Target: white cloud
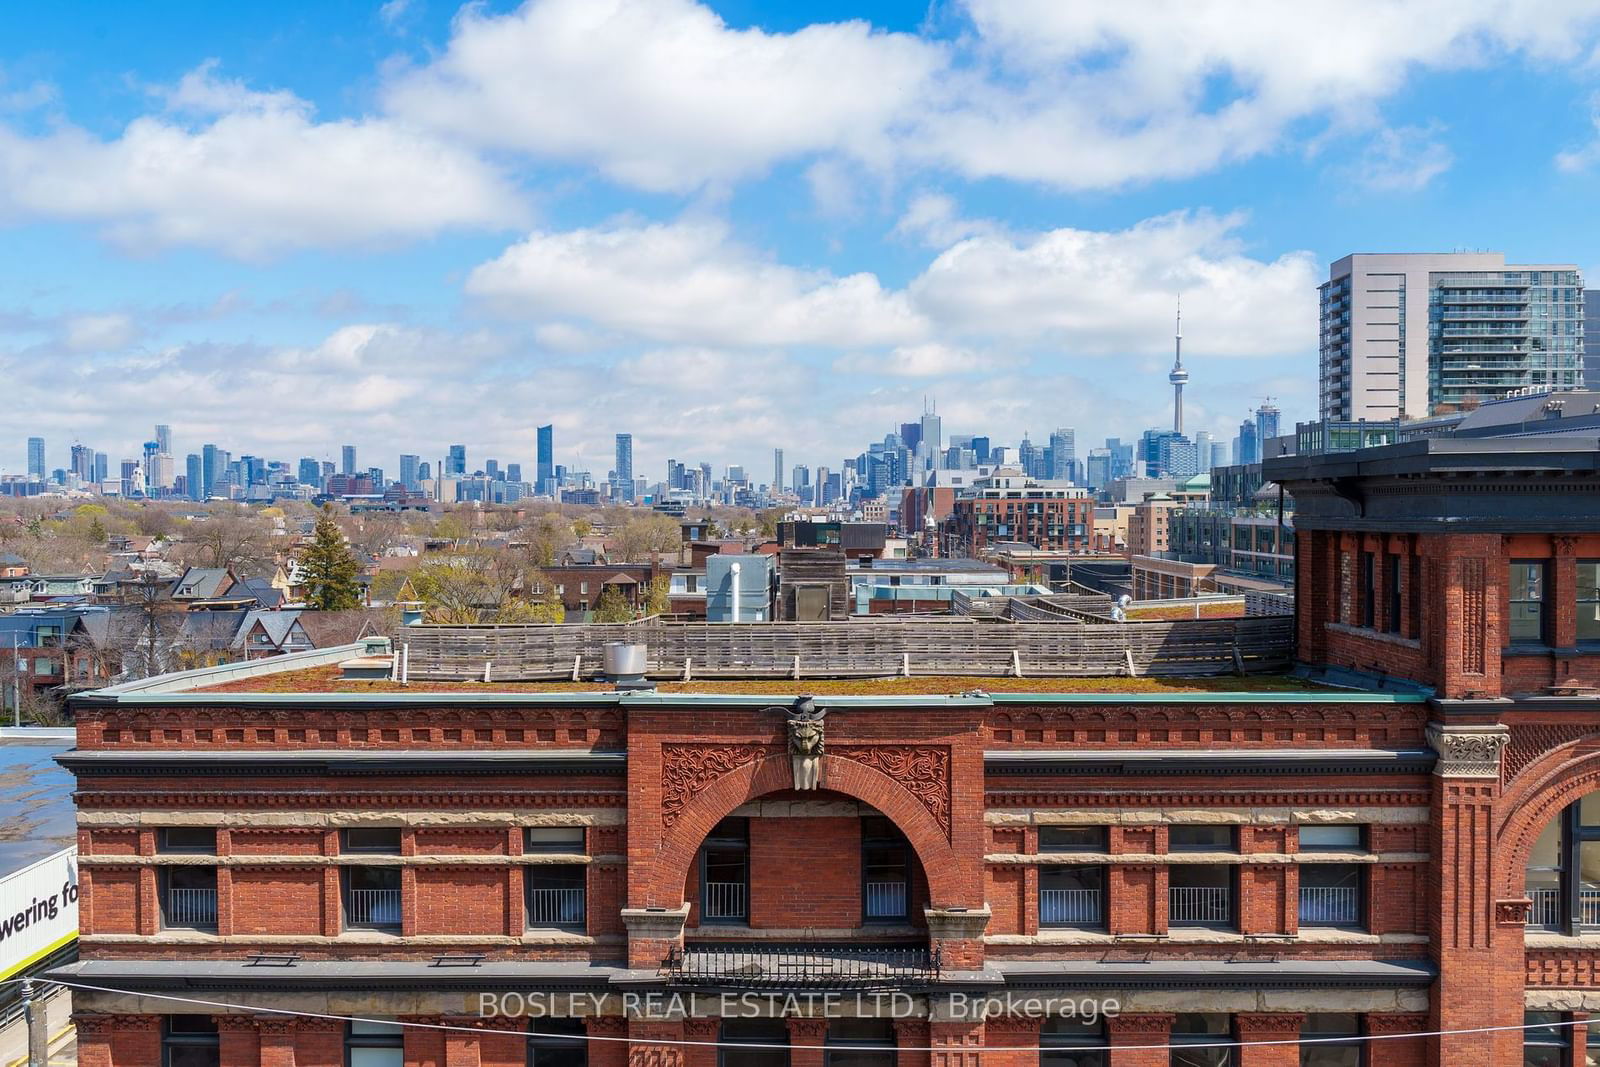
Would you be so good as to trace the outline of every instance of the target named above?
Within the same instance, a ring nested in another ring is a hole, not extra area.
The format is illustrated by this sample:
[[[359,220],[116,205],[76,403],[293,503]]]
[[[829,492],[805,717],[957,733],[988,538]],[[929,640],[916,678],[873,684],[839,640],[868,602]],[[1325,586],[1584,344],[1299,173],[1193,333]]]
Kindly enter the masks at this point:
[[[1436,124],[1422,127],[1383,128],[1374,136],[1358,159],[1343,171],[1352,182],[1372,191],[1384,193],[1407,193],[1421,191],[1454,163],[1454,157],[1448,146],[1437,139],[1441,128]]]
[[[103,313],[74,316],[64,322],[62,340],[68,349],[77,353],[112,351],[124,348],[138,336],[139,331],[131,317],[123,313]]]
[[[509,15],[464,8],[447,49],[431,63],[392,75],[384,98],[390,113],[479,145],[594,166],[617,181],[652,190],[683,191],[760,174],[781,161],[845,158],[886,173],[927,166],[974,178],[1003,178],[1071,189],[1097,189],[1156,179],[1188,177],[1277,149],[1303,134],[1374,126],[1377,106],[1420,70],[1470,68],[1509,55],[1576,63],[1600,24],[1600,10],[1585,0],[1415,0],[1358,0],[1309,16],[1301,6],[1266,0],[1158,5],[1105,0],[965,0],[972,30],[949,42],[874,30],[865,22],[817,23],[790,34],[728,27],[708,6],[688,0],[531,0]],[[807,171],[823,210],[838,208],[841,170]]]
[[[779,160],[837,151],[866,160],[886,158],[885,132],[913,110],[944,61],[942,47],[907,35],[882,33],[865,22],[814,24],[790,34],[731,29],[710,9],[691,0],[534,0],[513,13],[497,16],[469,6],[458,16],[449,49],[430,65],[403,73],[390,84],[386,101],[391,113],[480,144],[592,164],[616,180],[652,190],[689,190],[702,184],[759,174]]]
[[[207,247],[241,258],[258,258],[304,247],[368,246],[429,236],[452,227],[502,228],[526,217],[516,192],[491,168],[469,152],[385,118],[315,122],[308,105],[287,93],[256,93],[235,82],[217,81],[209,64],[186,77],[166,97],[170,108],[209,117],[196,125],[168,116],[140,116],[109,142],[70,125],[35,138],[0,126],[0,219],[43,218],[100,224],[104,237],[135,253],[179,245]]]
[[[1094,231],[1065,228],[1028,236],[982,235],[965,239],[940,254],[908,288],[913,304],[930,315],[945,332],[1048,343],[1068,356],[1120,356],[1170,350],[1175,300],[1182,294],[1185,311],[1185,350],[1202,356],[1262,356],[1303,349],[1314,344],[1316,261],[1309,252],[1292,252],[1268,261],[1247,256],[1236,235],[1239,217],[1180,212],[1149,219],[1121,231]]]
[[[582,319],[600,328],[659,342],[720,346],[890,344],[922,336],[926,325],[901,294],[887,292],[870,272],[841,277],[778,264],[733,241],[725,227],[712,222],[688,222],[639,226],[629,225],[555,233],[536,232],[470,274],[465,290],[505,315],[556,321]]]
[[[895,235],[914,240],[930,248],[943,248],[971,236],[999,234],[1004,229],[992,220],[974,220],[960,217],[955,199],[943,193],[922,193],[913,197],[894,228]]]
[[[1310,14],[1303,6],[1268,0],[1152,5],[1115,2],[1060,3],[1055,0],[966,0],[988,66],[951,80],[956,102],[934,110],[907,149],[924,160],[943,163],[970,177],[1006,177],[1070,188],[1097,188],[1144,180],[1191,176],[1280,147],[1302,119],[1369,125],[1375,103],[1399,90],[1416,70],[1473,68],[1510,52],[1548,61],[1576,61],[1600,22],[1600,9],[1582,0],[1531,0],[1524,2],[1429,0],[1400,4],[1379,0],[1357,0]]]
[[[926,378],[961,376],[984,371],[990,366],[990,360],[985,356],[970,349],[934,342],[896,346],[877,367],[882,373],[897,377]],[[846,355],[834,363],[835,370],[846,372],[872,368],[870,363],[864,368],[856,357]]]
[[[1591,115],[1592,137],[1588,142],[1578,147],[1561,151],[1555,156],[1555,162],[1558,169],[1567,173],[1584,173],[1600,161],[1600,94],[1591,101]]]

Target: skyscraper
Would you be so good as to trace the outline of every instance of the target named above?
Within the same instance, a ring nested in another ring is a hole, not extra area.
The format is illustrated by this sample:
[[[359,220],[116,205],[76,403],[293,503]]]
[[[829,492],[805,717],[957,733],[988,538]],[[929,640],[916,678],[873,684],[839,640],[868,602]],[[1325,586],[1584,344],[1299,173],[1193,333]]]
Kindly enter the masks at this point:
[[[1068,428],[1059,428],[1050,435],[1051,467],[1050,478],[1054,480],[1074,480],[1076,472],[1075,441],[1075,430]]]
[[[537,479],[536,492],[547,495],[554,495],[553,425],[546,425],[537,428],[536,436],[537,440]]]
[[[205,499],[205,482],[203,461],[201,455],[191,453],[186,456],[186,489],[189,499],[199,501]]]
[[[784,451],[780,448],[774,448],[774,473],[772,487],[773,493],[781,493],[784,489]]]
[[[1212,469],[1212,454],[1213,436],[1210,431],[1196,431],[1194,439],[1197,460],[1200,472],[1205,472]]]
[[[630,501],[634,500],[633,463],[633,442],[631,433],[618,433],[615,437],[615,458],[614,473],[617,493],[620,499]]]
[[[307,457],[298,461],[297,480],[302,484],[320,491],[322,487],[321,467],[317,460]]]
[[[1266,443],[1269,439],[1279,436],[1280,409],[1270,403],[1270,398],[1256,410],[1256,440],[1260,458],[1265,458]]]
[[[1584,383],[1587,388],[1600,390],[1600,289],[1586,289],[1583,294],[1584,304]]]
[[[1188,372],[1181,364],[1181,301],[1176,314],[1175,331],[1175,364],[1168,376],[1174,390],[1174,432],[1181,436],[1183,432],[1183,389],[1189,378]]]
[[[45,440],[41,437],[30,437],[27,442],[28,466],[28,473],[32,478],[44,479],[46,473]]]
[[[93,458],[93,480],[97,483],[103,483],[109,476],[109,458],[106,452],[95,451]]]
[[[1238,464],[1245,465],[1259,463],[1261,458],[1260,440],[1256,421],[1252,418],[1247,418],[1240,425],[1238,456]]]
[[[344,445],[341,450],[342,458],[341,473],[347,476],[354,476],[357,472],[357,450],[355,445]]]
[[[204,500],[210,497],[226,463],[226,453],[213,444],[205,444],[202,449],[203,465],[203,474],[200,484],[200,491],[196,499]]]
[[[171,427],[166,424],[156,424],[155,429],[155,439],[158,445],[158,451],[165,454],[172,455]]]
[[[1320,406],[1322,418],[1351,421],[1425,417],[1438,409],[1453,409],[1527,387],[1573,387],[1582,379],[1582,280],[1575,265],[1507,265],[1502,253],[1430,253],[1426,254],[1354,254],[1335,261],[1319,291]]]
[[[466,448],[464,444],[453,444],[449,446],[448,455],[443,473],[443,477],[464,476],[466,472]]]
[[[399,459],[399,480],[402,486],[409,491],[416,491],[419,487],[419,478],[418,473],[420,457],[414,454],[402,454]]]

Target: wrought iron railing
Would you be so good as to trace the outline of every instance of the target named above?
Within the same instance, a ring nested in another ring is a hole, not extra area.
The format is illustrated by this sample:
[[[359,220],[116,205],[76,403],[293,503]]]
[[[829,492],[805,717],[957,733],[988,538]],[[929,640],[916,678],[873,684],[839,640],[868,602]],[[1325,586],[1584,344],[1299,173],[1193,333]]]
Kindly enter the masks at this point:
[[[217,925],[217,892],[215,888],[168,888],[163,910],[166,925],[172,927],[213,928]]]
[[[1196,887],[1174,886],[1169,889],[1169,921],[1175,923],[1226,923],[1231,921],[1231,890],[1227,887]]]
[[[907,914],[907,887],[905,881],[892,881],[888,882],[867,882],[865,886],[866,905],[865,912],[867,919],[886,919],[905,918]]]
[[[701,917],[705,920],[737,920],[747,918],[747,885],[743,882],[723,882],[707,881],[704,886]]]
[[[399,889],[348,889],[345,894],[346,924],[354,926],[397,927],[401,926],[401,893]]]
[[[1096,889],[1044,889],[1039,891],[1039,921],[1046,925],[1069,925],[1098,924],[1101,920],[1100,890]]]
[[[585,890],[580,887],[567,888],[538,888],[530,890],[528,904],[528,923],[532,926],[582,925],[585,920]]]
[[[1301,886],[1299,892],[1299,921],[1300,925],[1352,926],[1360,923],[1360,892],[1357,886]]]
[[[939,955],[924,946],[791,945],[741,945],[711,944],[674,948],[663,961],[662,974],[671,984],[697,987],[780,990],[813,988],[842,989],[902,988],[936,982],[940,971]]]

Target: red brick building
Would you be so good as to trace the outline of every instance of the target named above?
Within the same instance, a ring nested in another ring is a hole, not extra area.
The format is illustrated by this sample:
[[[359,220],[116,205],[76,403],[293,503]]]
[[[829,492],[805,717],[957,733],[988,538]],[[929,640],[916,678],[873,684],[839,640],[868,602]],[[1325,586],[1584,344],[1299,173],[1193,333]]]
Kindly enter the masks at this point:
[[[79,780],[82,961],[55,974],[105,991],[75,992],[82,1066],[499,1067],[562,1061],[561,1067],[1080,1067],[1218,1063],[1484,1067],[1524,1063],[1522,1030],[1407,1036],[1532,1023],[1526,1063],[1584,1064],[1587,1012],[1597,1008],[1600,846],[1600,717],[1593,638],[1599,445],[1551,445],[1470,454],[1445,442],[1288,462],[1274,474],[1297,498],[1300,658],[1321,675],[1362,689],[1246,678],[1232,692],[1016,679],[921,695],[912,683],[857,684],[849,695],[750,695],[730,681],[693,692],[579,690],[536,683],[366,682],[339,678],[337,650],[142,683],[79,698],[77,750],[61,758]]]
[[[1058,483],[1042,483],[1005,468],[954,496],[951,517],[944,523],[947,554],[979,558],[989,544],[996,542],[1024,543],[1043,550],[1088,552],[1095,504],[1085,489]]]

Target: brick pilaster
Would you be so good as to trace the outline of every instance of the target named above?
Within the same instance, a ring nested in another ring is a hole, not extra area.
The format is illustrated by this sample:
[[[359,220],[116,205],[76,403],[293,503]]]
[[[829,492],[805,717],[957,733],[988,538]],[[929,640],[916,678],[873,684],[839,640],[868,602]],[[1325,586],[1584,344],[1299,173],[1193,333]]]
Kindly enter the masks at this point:
[[[1301,1061],[1298,1039],[1304,1019],[1303,1015],[1296,1013],[1242,1013],[1233,1016],[1236,1033],[1241,1043],[1239,1058],[1241,1067],[1298,1067]],[[1262,1044],[1262,1042],[1291,1042],[1278,1044]]]
[[[790,1037],[789,1067],[823,1067],[825,1060],[825,1045],[827,1029],[827,1020],[819,1018],[790,1018],[786,1020]]]

